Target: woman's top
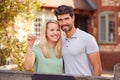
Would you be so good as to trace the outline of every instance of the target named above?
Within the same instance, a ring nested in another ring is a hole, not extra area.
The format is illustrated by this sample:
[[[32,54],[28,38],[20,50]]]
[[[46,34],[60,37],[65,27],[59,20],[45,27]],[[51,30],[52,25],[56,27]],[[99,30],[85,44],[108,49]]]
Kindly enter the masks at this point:
[[[54,48],[49,48],[50,57],[48,58],[44,57],[44,54],[43,56],[42,51],[38,45],[35,45],[32,50],[32,51],[35,56],[35,62],[33,68],[35,73],[36,72],[42,73],[53,74],[62,74],[63,70],[63,62],[62,58],[63,57],[59,58],[56,57]]]

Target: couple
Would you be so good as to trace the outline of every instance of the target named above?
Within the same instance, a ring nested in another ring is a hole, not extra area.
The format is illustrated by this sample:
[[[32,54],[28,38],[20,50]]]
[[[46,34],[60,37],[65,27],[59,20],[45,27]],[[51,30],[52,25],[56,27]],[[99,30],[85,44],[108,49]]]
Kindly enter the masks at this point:
[[[76,30],[74,23],[75,17],[73,10],[74,9],[70,6],[64,5],[60,5],[54,12],[55,16],[56,14],[57,20],[58,21],[48,21],[45,26],[42,27],[41,32],[40,42],[39,45],[33,45],[36,39],[37,38],[33,35],[29,35],[28,38],[28,48],[27,53],[25,56],[25,61],[24,66],[27,71],[33,67],[34,71],[36,72],[45,73],[58,74],[62,74],[63,72],[63,60],[64,60],[65,74],[76,75],[95,76],[100,76],[102,72],[101,61],[100,62],[99,49],[97,43],[94,37],[87,33],[77,28]],[[65,32],[66,36],[61,39],[61,32],[60,28]]]

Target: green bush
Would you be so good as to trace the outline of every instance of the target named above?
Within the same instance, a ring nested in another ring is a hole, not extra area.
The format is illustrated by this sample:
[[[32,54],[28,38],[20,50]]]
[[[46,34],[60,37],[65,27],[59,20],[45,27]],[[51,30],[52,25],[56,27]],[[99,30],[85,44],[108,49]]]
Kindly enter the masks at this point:
[[[39,11],[41,6],[42,6],[42,2],[41,4],[40,0],[0,0],[0,66],[6,64],[6,58],[11,57],[13,61],[12,61],[13,63],[18,65],[18,68],[15,70],[20,70],[20,71],[24,70],[23,65],[23,61],[24,55],[26,52],[26,42],[24,41],[20,42],[15,36],[16,32],[17,33],[14,28],[14,20],[16,16],[22,14],[20,15],[24,14],[26,14],[22,16],[25,17],[26,20],[32,20],[33,17],[31,17],[31,13],[34,13],[35,11]]]
[[[12,59],[11,63],[12,61],[12,64],[17,64],[18,66],[19,67],[15,70],[20,70],[20,71],[24,70],[23,65],[24,54],[26,53],[26,45],[25,41],[21,42],[16,38],[15,37],[11,37],[7,38],[8,37],[2,37],[6,39],[0,39],[0,44],[2,45],[0,49],[0,54],[1,52],[0,57],[0,65],[5,65],[6,63],[6,58],[10,57]]]

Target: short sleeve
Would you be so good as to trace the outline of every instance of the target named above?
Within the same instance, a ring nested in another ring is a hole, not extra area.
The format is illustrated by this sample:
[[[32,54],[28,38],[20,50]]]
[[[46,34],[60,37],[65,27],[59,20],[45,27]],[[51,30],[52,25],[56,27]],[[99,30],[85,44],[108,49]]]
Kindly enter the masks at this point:
[[[37,45],[33,45],[32,51],[32,55],[33,53],[36,57],[37,53]]]
[[[87,44],[86,48],[87,54],[92,53],[98,51],[99,51],[99,49],[96,39],[91,35],[90,35],[87,40]]]

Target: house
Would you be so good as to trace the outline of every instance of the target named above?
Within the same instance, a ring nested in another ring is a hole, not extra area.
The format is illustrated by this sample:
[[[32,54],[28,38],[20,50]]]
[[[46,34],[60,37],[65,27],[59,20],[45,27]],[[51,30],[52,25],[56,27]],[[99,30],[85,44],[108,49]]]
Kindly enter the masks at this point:
[[[96,29],[95,29],[97,33],[96,32],[96,36],[95,36],[97,40],[99,45],[101,58],[102,62],[103,69],[106,70],[113,70],[113,67],[115,64],[120,62],[120,56],[119,58],[120,54],[120,0],[94,0],[94,1],[97,6],[97,11],[96,9],[95,14],[92,20],[94,20],[94,25],[90,27],[96,27]],[[94,30],[93,31],[94,33]]]
[[[41,0],[41,2],[45,2],[45,4],[42,8],[41,12],[37,12],[34,26],[35,26],[35,31],[36,35],[41,35],[39,34],[40,28],[44,22],[45,21],[51,19],[56,19],[56,18],[53,13],[54,10],[57,6],[62,5],[70,5],[74,8],[76,20],[75,23],[76,27],[81,29],[93,35],[96,39],[98,43],[100,49],[100,53],[102,64],[103,70],[108,70],[113,71],[113,67],[116,63],[120,62],[120,1],[118,0]]]

